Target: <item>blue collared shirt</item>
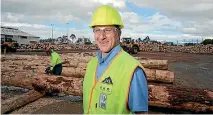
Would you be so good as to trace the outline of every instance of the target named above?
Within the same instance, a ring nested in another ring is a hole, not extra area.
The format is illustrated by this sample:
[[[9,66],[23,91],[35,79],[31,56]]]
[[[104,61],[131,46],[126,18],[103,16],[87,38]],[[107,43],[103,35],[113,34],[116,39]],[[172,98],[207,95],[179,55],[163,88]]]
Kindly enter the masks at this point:
[[[137,112],[148,111],[148,92],[147,83],[144,72],[143,71],[141,68],[137,68],[135,71],[131,82],[129,95],[128,104],[129,108],[131,112]],[[99,79],[101,75],[102,75],[105,70],[109,65],[113,59],[119,52],[122,46],[118,45],[110,51],[103,59],[100,51],[97,52],[98,64],[97,70],[96,73],[96,78]]]

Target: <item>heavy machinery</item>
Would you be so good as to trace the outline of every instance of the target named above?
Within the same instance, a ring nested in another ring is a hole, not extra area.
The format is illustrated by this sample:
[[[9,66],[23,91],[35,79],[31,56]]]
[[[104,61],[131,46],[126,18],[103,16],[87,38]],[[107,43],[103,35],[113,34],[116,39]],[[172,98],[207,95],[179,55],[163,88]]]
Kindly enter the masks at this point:
[[[91,45],[92,43],[89,38],[83,38],[85,37],[82,38],[78,38],[76,42],[76,45]]]
[[[1,38],[1,51],[3,52],[5,48],[6,50],[6,52],[16,52],[17,49],[19,45],[16,41],[12,40],[12,38]]]
[[[139,44],[135,43],[135,42],[132,38],[126,37],[121,39],[122,40],[121,45],[122,48],[127,52],[131,54],[137,54],[138,53],[140,49],[139,48]]]

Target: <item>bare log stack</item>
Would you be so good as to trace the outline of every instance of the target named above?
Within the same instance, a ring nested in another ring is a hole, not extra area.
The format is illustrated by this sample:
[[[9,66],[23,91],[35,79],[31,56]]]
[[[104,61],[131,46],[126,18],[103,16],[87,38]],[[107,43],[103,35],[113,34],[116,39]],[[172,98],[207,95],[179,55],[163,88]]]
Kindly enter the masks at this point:
[[[174,46],[159,44],[145,43],[141,43],[140,46],[140,50],[146,52],[178,52],[189,53],[204,54],[213,54],[213,46],[212,44],[204,45],[201,44],[192,46]]]
[[[45,69],[49,64],[49,57],[45,56],[38,56],[12,55],[14,56],[7,57],[3,57],[2,60],[2,69],[3,75],[8,76],[12,75],[13,76],[17,74],[15,73],[22,73],[21,77],[25,76],[29,76],[29,73],[33,74],[38,73],[45,73]],[[62,54],[62,59],[66,61],[63,62],[63,70],[61,75],[63,76],[70,77],[83,77],[85,73],[87,64],[94,54],[94,53],[71,53],[66,55]],[[147,75],[147,79],[151,81],[173,83],[174,79],[174,73],[168,70],[168,61],[166,60],[145,60],[139,59],[139,60],[146,69],[145,68],[145,72]],[[2,83],[6,82],[4,79]],[[6,76],[5,79],[7,79]],[[8,83],[9,82],[5,83],[8,84]]]
[[[150,84],[148,85],[149,91],[149,105],[152,106],[162,107],[171,108],[179,110],[184,110],[196,112],[213,112],[213,91],[207,90],[195,89],[184,87],[180,87],[167,85],[161,86],[163,85],[154,85]],[[59,76],[53,77],[54,76],[49,76],[44,74],[36,77],[33,82],[33,86],[35,90],[42,91],[63,92],[69,95],[73,95],[82,96],[82,86],[83,78],[76,78]]]
[[[181,46],[179,45],[175,46],[171,46],[166,44],[156,43],[139,43],[140,49],[141,51],[150,52],[177,52],[194,53],[212,54],[213,54],[213,45],[211,44],[205,45],[199,44],[191,46]],[[82,50],[88,50],[88,49],[92,50],[96,50],[98,49],[97,45],[76,45],[64,44],[60,44],[48,43],[49,44],[43,43],[39,43],[37,44],[31,44],[23,45],[18,48],[18,51],[44,51],[45,48],[50,44],[51,44],[52,48],[53,46],[55,50],[77,50],[75,49]]]
[[[35,89],[36,91],[47,92],[62,92],[68,95],[82,96],[82,83],[88,61],[94,56],[94,53],[71,53],[67,54],[62,54],[63,66],[63,70],[61,76],[57,76],[44,74],[44,70],[49,64],[49,57],[45,56],[32,56],[16,55],[8,57],[2,57],[2,65],[1,63],[2,71],[2,82],[1,80],[2,85],[9,85],[21,87],[31,89]],[[212,97],[208,95],[213,93],[208,90],[205,91],[197,89],[183,88],[183,87],[179,88],[171,85],[172,84],[163,84],[155,85],[148,81],[160,82],[165,83],[174,83],[174,73],[168,70],[168,60],[155,60],[143,59],[136,57],[141,63],[145,67],[144,71],[147,77],[149,90],[149,106],[157,106],[169,108],[188,110],[201,112],[212,111]],[[203,92],[198,94],[191,92],[190,94],[190,90],[194,91],[195,90],[198,92]],[[184,99],[186,96],[192,99],[190,100]],[[15,108],[10,106],[9,106],[5,108]],[[4,109],[8,111],[11,109]],[[195,98],[191,97],[194,96]],[[195,101],[191,100],[194,99]]]

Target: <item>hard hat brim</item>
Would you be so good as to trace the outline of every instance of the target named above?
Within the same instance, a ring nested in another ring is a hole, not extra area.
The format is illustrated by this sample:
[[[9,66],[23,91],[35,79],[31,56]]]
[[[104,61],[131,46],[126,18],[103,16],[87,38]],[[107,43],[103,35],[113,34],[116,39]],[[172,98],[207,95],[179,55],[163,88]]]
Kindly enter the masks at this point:
[[[98,24],[100,25],[89,25],[90,28],[93,28],[97,26],[117,26],[121,29],[125,27],[122,25],[116,25],[118,24],[110,25],[104,25]]]

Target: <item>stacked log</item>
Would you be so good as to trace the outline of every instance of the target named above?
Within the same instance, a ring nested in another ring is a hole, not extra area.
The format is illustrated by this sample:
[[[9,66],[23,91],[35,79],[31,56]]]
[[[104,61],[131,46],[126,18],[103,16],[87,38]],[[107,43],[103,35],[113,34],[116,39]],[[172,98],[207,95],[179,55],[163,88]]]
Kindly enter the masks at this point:
[[[67,44],[62,44],[46,43],[34,43],[32,44],[20,45],[17,50],[17,51],[24,52],[29,51],[27,52],[32,51],[44,51],[46,47],[50,46],[54,48],[54,49],[58,51],[59,50],[77,50],[75,49],[82,50],[87,50],[85,49],[89,50],[87,49],[91,50],[95,50],[99,49],[97,47],[97,45],[92,45],[94,44],[88,45],[83,45]]]
[[[204,45],[199,44],[201,45],[187,46],[172,46],[160,44],[159,44],[143,43],[138,46],[140,46],[140,50],[146,52],[178,52],[189,53],[204,54],[213,54],[213,46],[212,44]]]
[[[6,57],[2,57],[2,75],[5,76],[10,76],[8,77],[3,77],[2,82],[2,83],[6,85],[6,84],[10,85],[15,83],[9,81],[14,81],[18,80],[14,77],[18,72],[18,76],[21,76],[25,78],[31,76],[31,77],[37,73],[45,73],[45,69],[49,64],[49,60],[50,60],[48,56],[33,56],[27,55],[29,56],[23,55],[14,55],[12,56]],[[96,54],[93,53],[70,53],[66,55],[62,54],[61,56],[63,61],[63,65],[62,76],[71,77],[84,77],[85,72],[88,61]],[[146,60],[136,57],[142,64],[145,68],[144,70],[147,75],[147,79],[151,81],[157,81],[171,83],[174,81],[174,73],[170,71],[168,71],[168,61],[166,60]],[[28,81],[27,79],[24,80]]]
[[[49,57],[45,56],[31,56],[17,55],[6,57],[2,56],[2,82],[1,80],[2,85],[9,85],[21,87],[31,89],[35,89],[36,91],[47,92],[62,92],[66,94],[71,95],[82,96],[82,83],[88,61],[96,54],[92,53],[71,53],[66,55],[62,54],[63,66],[63,71],[61,76],[57,76],[44,74],[44,69],[48,66],[49,62]],[[169,108],[188,110],[201,112],[212,111],[212,91],[206,91],[195,89],[190,90],[196,90],[203,93],[198,95],[195,93],[190,93],[190,91],[183,87],[179,88],[175,87],[170,84],[161,84],[157,85],[152,83],[153,82],[148,82],[149,92],[149,106],[159,106]],[[147,76],[147,80],[150,81],[168,83],[174,83],[174,73],[168,70],[168,60],[147,60],[136,57],[142,64],[145,68],[144,70]],[[196,102],[192,100],[185,100],[181,98],[188,97],[195,100]],[[194,95],[197,95],[196,98],[193,98]],[[209,93],[211,95],[209,98]],[[182,103],[177,103],[180,101]],[[199,108],[202,107],[202,109]]]
[[[40,71],[36,69],[40,67],[40,66],[45,67],[44,65],[47,65],[47,61],[44,61],[42,60],[43,56],[37,56],[19,55],[15,55],[9,56],[9,55],[5,57],[2,57],[1,59],[2,63],[1,64],[1,84],[4,85],[9,85],[26,88],[32,89],[32,87],[31,85],[33,76],[37,74],[36,70],[37,71]]]
[[[38,73],[45,73],[45,69],[49,64],[49,57],[47,56],[42,56],[32,55],[34,56],[26,55],[14,55],[10,56],[3,56],[2,58],[2,62],[1,66],[2,70],[2,84],[5,85],[15,85],[17,86],[31,88],[30,84],[33,77],[35,75]],[[76,77],[80,78],[84,77],[85,72],[88,61],[96,54],[93,53],[71,53],[66,55],[62,54],[61,56],[64,61],[63,66],[62,76],[71,77]],[[168,69],[168,61],[166,60],[144,60],[137,57],[136,57],[142,64],[145,68],[144,70],[147,76],[147,79],[151,81],[157,81],[171,83],[174,81],[174,73],[170,71],[166,70]],[[21,79],[19,78],[23,79],[22,81],[17,79]]]
[[[2,62],[1,67],[2,85],[10,85],[27,88],[31,89],[32,88],[31,83],[33,76],[34,76],[40,73],[45,73],[45,69],[49,64],[50,57],[46,56],[28,55],[10,55],[6,56],[2,56],[1,60]],[[62,76],[71,77],[83,78],[85,73],[87,64],[90,59],[96,54],[94,53],[70,53],[65,55],[63,53],[61,56],[64,61],[63,66]],[[145,72],[147,75],[147,79],[151,81],[159,81],[163,82],[172,83],[174,80],[174,73],[167,70],[165,69],[168,69],[168,61],[164,60],[143,60],[137,57],[135,58],[139,60],[140,60],[142,64],[145,68]],[[154,68],[155,69],[150,69],[150,68]],[[162,69],[163,70],[158,70],[158,69]]]
[[[213,45],[211,44],[207,45],[197,44],[199,45],[189,46],[170,46],[166,44],[154,43],[139,43],[140,49],[141,51],[150,52],[177,52],[194,53],[200,53],[209,54],[213,54]],[[45,43],[36,43],[38,44],[33,44],[21,45],[18,49],[18,51],[44,51],[45,48],[50,45],[56,50],[58,51],[61,50],[96,50],[98,49],[97,45],[81,45],[67,44],[63,44]]]
[[[196,112],[213,112],[213,91],[208,90],[196,89],[184,87],[180,87],[168,85],[157,85],[150,84],[148,85],[149,91],[149,106],[153,106],[169,108],[180,110],[184,110]],[[64,92],[65,94],[78,96],[82,96],[82,86],[83,78],[76,78],[70,77],[56,76],[54,77],[43,74],[36,77],[35,78],[33,82],[33,86],[35,90],[39,91],[54,92]]]
[[[174,72],[169,71],[168,68],[168,61],[166,60],[147,60],[141,59],[138,57],[136,57],[141,63],[145,69],[144,70],[147,76],[147,80],[152,81],[162,82],[173,83],[174,79]],[[62,72],[62,76],[73,77],[83,77],[84,74],[86,70],[87,63],[92,57],[90,56],[86,58],[85,57],[85,61],[84,58],[80,58],[84,60],[79,61],[81,62],[70,60],[72,61],[66,61],[63,66],[67,66],[65,67],[64,67]]]
[[[7,75],[3,74],[2,77],[2,85],[10,85],[20,87],[32,89],[32,85],[31,85],[33,77],[40,74],[36,73],[34,73],[30,74],[26,72],[20,72],[16,74],[10,73],[12,74],[9,74],[8,72]],[[173,83],[174,79],[174,73],[169,71],[161,70],[157,70],[145,69],[145,72],[147,76],[147,80],[149,81],[160,82],[169,83]],[[85,70],[82,70],[78,68],[74,69],[75,68],[67,68],[62,70],[66,72],[64,72],[61,74],[63,77],[72,78],[83,78],[84,76]]]

